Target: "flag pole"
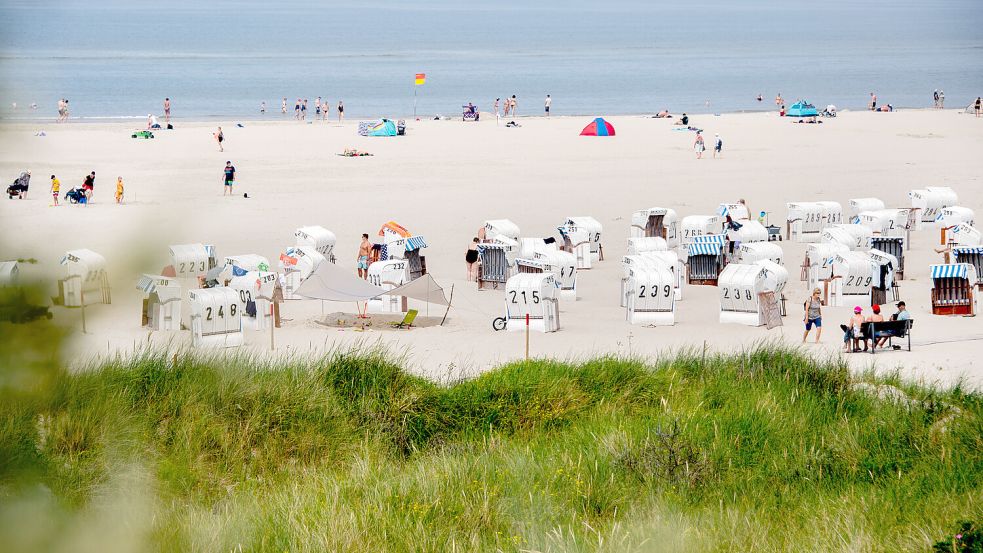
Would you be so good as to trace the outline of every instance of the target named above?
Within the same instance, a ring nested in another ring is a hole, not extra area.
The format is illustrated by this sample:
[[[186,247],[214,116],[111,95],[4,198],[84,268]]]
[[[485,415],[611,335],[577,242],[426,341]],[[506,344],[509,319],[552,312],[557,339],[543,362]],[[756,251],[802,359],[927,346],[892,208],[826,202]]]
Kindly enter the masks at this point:
[[[417,86],[414,82],[414,121],[417,117]]]

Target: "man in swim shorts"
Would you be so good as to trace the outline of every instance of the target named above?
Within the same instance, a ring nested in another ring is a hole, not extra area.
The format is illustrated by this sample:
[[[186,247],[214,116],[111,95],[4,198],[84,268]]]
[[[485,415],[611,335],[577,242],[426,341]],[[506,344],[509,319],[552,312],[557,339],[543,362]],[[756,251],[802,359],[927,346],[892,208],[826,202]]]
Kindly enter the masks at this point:
[[[224,169],[224,187],[223,196],[227,194],[230,196],[233,194],[233,186],[235,175],[235,167],[231,163],[231,161],[227,161],[227,163]]]
[[[369,235],[363,232],[361,242],[358,250],[357,271],[359,278],[367,279],[368,274],[369,258],[373,246],[369,240]]]

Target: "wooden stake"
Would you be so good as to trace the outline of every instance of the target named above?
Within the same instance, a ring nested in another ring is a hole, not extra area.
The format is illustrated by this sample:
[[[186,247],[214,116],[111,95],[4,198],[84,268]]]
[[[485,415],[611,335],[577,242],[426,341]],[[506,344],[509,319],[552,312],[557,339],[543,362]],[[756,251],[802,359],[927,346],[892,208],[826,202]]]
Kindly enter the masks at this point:
[[[530,331],[530,318],[528,312],[526,315],[526,329],[525,352],[525,358],[527,362],[529,359]]]
[[[447,317],[450,308],[452,303],[454,292],[454,284],[452,284],[450,292],[450,299],[449,297],[447,308],[439,326],[443,325]]]
[[[271,351],[275,350],[274,333],[275,324],[274,323],[274,305],[272,301],[270,304],[270,317],[271,315],[270,324],[271,324],[270,329],[271,347]]]

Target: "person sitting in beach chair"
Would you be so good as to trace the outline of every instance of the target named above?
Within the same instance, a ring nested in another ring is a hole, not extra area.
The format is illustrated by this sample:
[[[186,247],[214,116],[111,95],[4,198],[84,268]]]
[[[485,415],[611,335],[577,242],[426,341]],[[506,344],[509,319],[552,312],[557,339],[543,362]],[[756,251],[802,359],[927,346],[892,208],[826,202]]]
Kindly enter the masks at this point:
[[[470,102],[466,105],[462,106],[463,110],[463,121],[478,121],[480,116],[476,106]]]

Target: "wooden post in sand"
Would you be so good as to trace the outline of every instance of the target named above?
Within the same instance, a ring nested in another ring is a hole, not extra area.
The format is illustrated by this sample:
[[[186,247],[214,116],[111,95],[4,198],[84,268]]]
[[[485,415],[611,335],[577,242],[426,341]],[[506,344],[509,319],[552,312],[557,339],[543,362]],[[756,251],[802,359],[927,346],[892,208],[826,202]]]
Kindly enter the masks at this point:
[[[85,333],[87,332],[86,326],[85,309],[84,292],[84,288],[80,285],[80,300],[81,310],[82,328],[82,332]]]
[[[526,322],[525,359],[527,362],[529,359],[530,332],[530,317],[527,312],[525,322]]]

